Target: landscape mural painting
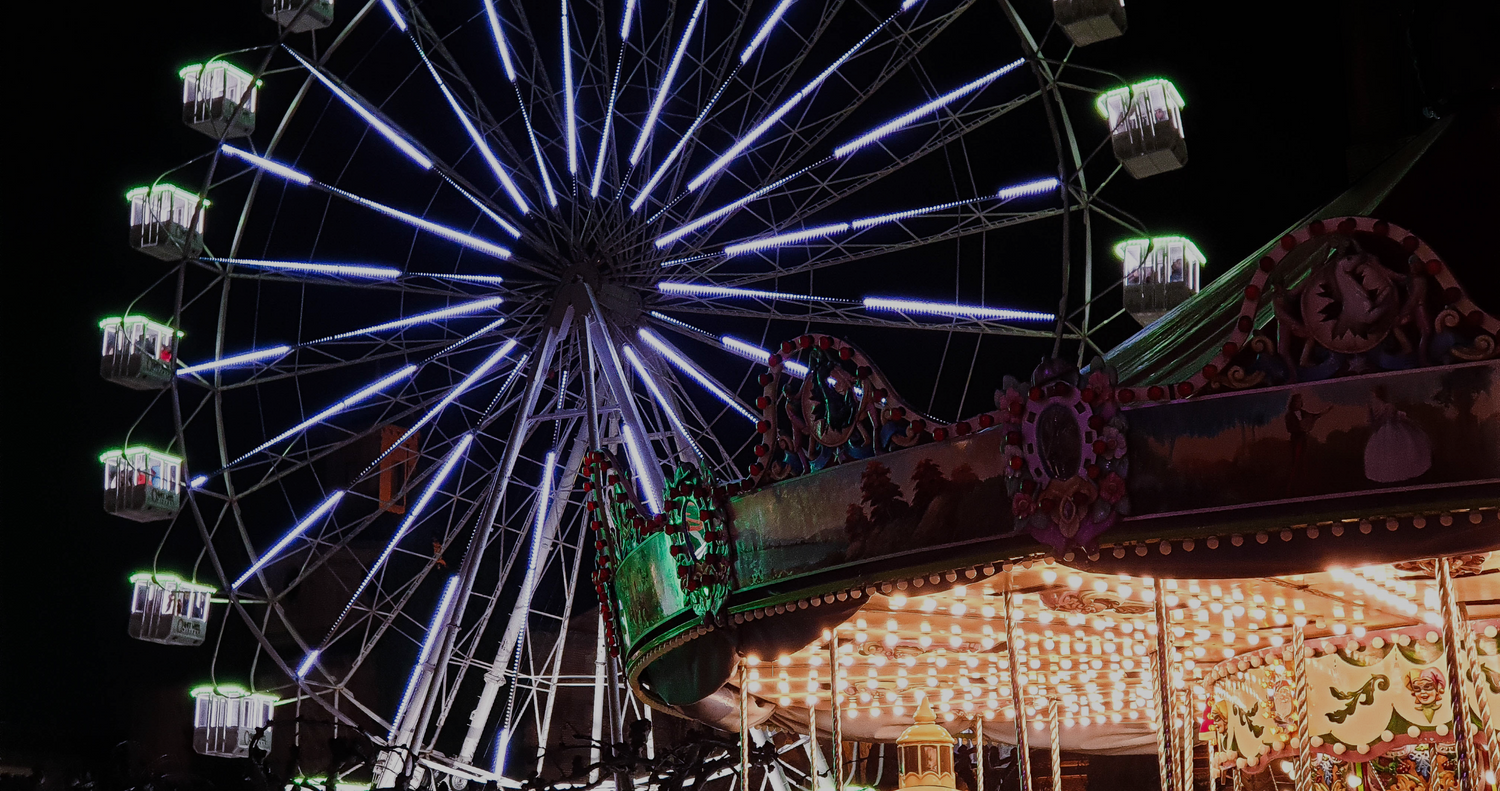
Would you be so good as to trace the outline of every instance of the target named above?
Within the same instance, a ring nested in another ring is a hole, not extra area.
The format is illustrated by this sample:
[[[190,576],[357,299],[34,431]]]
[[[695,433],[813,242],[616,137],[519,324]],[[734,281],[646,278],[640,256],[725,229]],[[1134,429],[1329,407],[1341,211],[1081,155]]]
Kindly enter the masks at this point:
[[[1129,410],[1129,490],[1136,516],[1333,496],[1374,491],[1500,481],[1500,364],[1492,361],[1278,387]]]
[[[736,539],[736,576],[740,588],[911,550],[1007,535],[1013,531],[1004,474],[1004,430],[990,429],[961,439],[929,444],[846,464],[785,481],[730,503]]]

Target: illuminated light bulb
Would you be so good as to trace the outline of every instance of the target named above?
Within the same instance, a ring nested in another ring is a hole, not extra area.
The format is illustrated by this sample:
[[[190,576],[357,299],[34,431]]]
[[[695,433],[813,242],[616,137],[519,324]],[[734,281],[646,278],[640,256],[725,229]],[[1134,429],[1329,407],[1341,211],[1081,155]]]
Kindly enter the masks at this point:
[[[1043,582],[1050,585],[1055,582],[1058,576],[1056,572],[1050,569],[1043,571],[1041,575]]]
[[[899,608],[904,606],[908,600],[904,595],[897,593],[890,598],[890,602],[893,608]]]
[[[1083,580],[1079,575],[1070,575],[1067,579],[1068,588],[1069,587],[1075,590],[1081,588]]]
[[[934,612],[937,606],[937,601],[932,598],[928,597],[923,599],[920,608],[923,612],[928,613]]]
[[[932,640],[930,636],[923,634],[925,635],[920,636],[918,640],[919,645],[924,649],[928,648],[932,645]]]
[[[792,661],[791,656],[784,654],[777,658],[777,663],[783,667],[791,665]]]
[[[1102,579],[1097,579],[1093,584],[1094,591],[1102,593],[1109,589],[1109,583]]]
[[[951,606],[950,611],[953,616],[962,616],[967,610],[966,605],[960,601]]]

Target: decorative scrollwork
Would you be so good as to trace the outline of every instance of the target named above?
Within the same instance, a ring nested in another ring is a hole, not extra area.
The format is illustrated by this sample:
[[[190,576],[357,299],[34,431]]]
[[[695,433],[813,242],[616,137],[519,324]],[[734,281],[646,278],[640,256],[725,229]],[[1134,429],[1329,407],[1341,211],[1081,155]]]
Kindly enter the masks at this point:
[[[695,613],[700,617],[716,620],[730,589],[733,563],[731,539],[725,506],[727,495],[725,489],[716,483],[706,464],[702,469],[680,465],[666,482],[664,531],[671,542],[671,552],[676,562],[680,585]]]
[[[895,395],[884,377],[861,351],[844,341],[825,335],[807,335],[782,344],[780,351],[770,356],[768,372],[759,377],[764,393],[756,402],[764,417],[757,428],[764,440],[754,449],[758,459],[748,469],[753,485],[762,485],[933,440],[935,435],[924,418]]]

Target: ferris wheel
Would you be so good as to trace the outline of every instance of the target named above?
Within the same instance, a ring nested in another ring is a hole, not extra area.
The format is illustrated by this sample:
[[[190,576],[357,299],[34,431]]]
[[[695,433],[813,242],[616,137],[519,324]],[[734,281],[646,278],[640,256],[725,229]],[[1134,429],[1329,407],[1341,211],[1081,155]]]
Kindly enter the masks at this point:
[[[130,194],[132,246],[163,261],[159,279],[104,328],[102,374],[148,399],[121,449],[104,454],[106,510],[169,528],[156,567],[133,578],[132,635],[161,643],[213,645],[210,683],[195,690],[199,752],[231,756],[294,741],[309,762],[316,733],[360,733],[380,749],[374,780],[500,781],[549,769],[547,750],[575,711],[592,724],[592,739],[616,738],[633,700],[610,657],[586,493],[591,452],[604,449],[630,466],[645,510],[659,513],[675,467],[691,466],[720,482],[770,483],[757,375],[819,334],[918,358],[888,381],[929,428],[979,412],[974,372],[1003,346],[1036,356],[1090,356],[1106,314],[1172,272],[1149,238],[1119,247],[1135,280],[1093,260],[1098,217],[1110,227],[1108,242],[1147,235],[1100,192],[1122,168],[1137,178],[1183,165],[1182,98],[1162,79],[1133,84],[1075,61],[1075,47],[1124,32],[1118,0],[1060,0],[1034,8],[963,0],[796,0],[410,3],[265,0],[266,40],[181,70],[184,122],[213,139],[187,163]],[[1198,284],[1179,264],[1175,301]],[[809,386],[849,394],[833,376]]]

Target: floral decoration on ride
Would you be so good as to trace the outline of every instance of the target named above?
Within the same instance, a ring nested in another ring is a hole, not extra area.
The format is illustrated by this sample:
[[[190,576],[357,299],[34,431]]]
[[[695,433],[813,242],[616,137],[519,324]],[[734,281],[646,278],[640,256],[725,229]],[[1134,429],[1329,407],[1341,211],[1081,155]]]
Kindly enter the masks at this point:
[[[1152,387],[1145,400],[1187,396],[1205,390],[1233,390],[1491,359],[1500,353],[1500,319],[1478,308],[1436,252],[1416,235],[1389,222],[1367,217],[1340,217],[1314,221],[1282,238],[1263,256],[1244,287],[1241,311],[1218,353],[1184,383]],[[1123,400],[1128,403],[1138,394],[1129,390]],[[1265,321],[1267,302],[1275,320]]]
[[[595,534],[596,568],[591,577],[601,606],[607,642],[612,655],[618,656],[622,645],[619,604],[612,583],[620,562],[645,539],[665,526],[666,518],[663,514],[649,518],[636,493],[638,489],[626,466],[620,464],[610,452],[603,450],[589,452],[585,459],[587,480],[582,485],[588,498],[585,503],[590,529]]]
[[[750,486],[760,486],[850,461],[860,460],[947,436],[946,429],[930,429],[927,421],[900,399],[868,357],[851,344],[828,335],[805,335],[785,343],[769,359],[769,371],[758,378],[764,393],[755,402],[763,417],[757,428],[763,439],[754,449],[758,460],[749,466]]]
[[[1097,545],[1097,538],[1131,510],[1126,488],[1128,464],[1125,436],[1126,423],[1117,398],[1115,372],[1096,359],[1086,377],[1067,361],[1053,360],[1041,363],[1028,384],[1006,376],[1003,389],[995,392],[996,413],[1006,434],[1007,488],[1017,529],[1024,529],[1059,553],[1074,547],[1092,551]]]
[[[680,465],[671,473],[666,486],[664,531],[671,543],[670,553],[676,562],[679,583],[695,613],[706,621],[719,622],[721,609],[729,593],[733,563],[731,538],[726,503],[728,495],[724,487],[718,485],[706,465],[700,469],[689,465]]]

